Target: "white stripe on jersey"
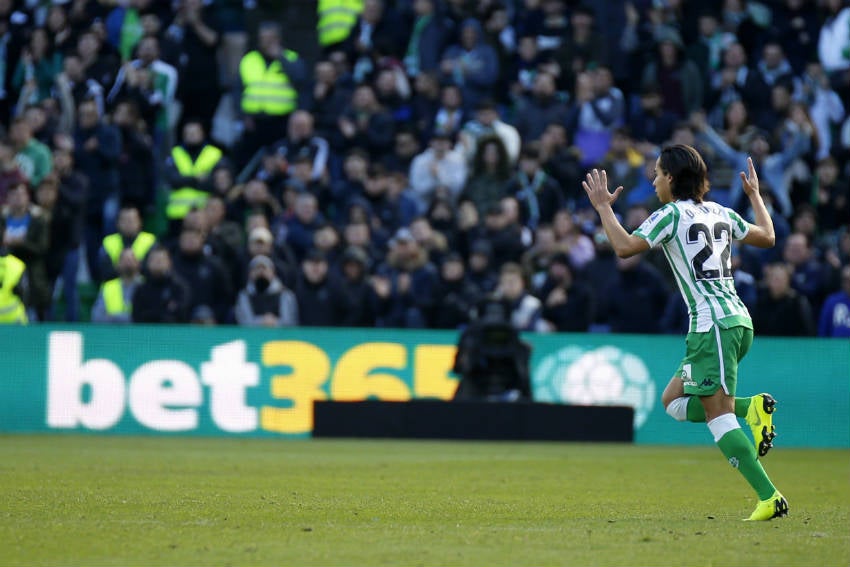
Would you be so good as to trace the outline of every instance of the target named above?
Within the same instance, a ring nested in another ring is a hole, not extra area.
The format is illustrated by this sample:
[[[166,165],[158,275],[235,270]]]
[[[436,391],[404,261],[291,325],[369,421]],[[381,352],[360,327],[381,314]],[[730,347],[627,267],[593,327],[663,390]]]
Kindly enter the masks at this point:
[[[648,242],[651,247],[661,247],[673,271],[681,293],[690,311],[690,332],[708,332],[713,324],[729,317],[742,317],[749,321],[751,316],[735,290],[731,267],[731,241],[745,238],[750,226],[733,210],[712,202],[696,203],[690,200],[668,203],[653,213],[634,233]]]

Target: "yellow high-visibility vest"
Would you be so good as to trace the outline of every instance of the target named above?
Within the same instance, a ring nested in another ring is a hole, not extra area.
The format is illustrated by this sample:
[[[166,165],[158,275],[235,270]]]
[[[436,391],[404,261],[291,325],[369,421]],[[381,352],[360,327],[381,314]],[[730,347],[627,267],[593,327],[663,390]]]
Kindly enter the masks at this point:
[[[120,278],[115,278],[104,283],[102,287],[102,292],[106,314],[113,315],[130,314],[132,307],[131,303],[125,302],[122,283]]]
[[[172,150],[171,155],[178,172],[184,177],[200,177],[211,172],[221,159],[222,153],[220,149],[211,145],[205,145],[194,162],[186,150],[180,146],[175,146]],[[183,219],[194,208],[200,208],[204,206],[208,198],[207,192],[191,187],[174,188],[170,193],[166,207],[166,216],[170,219]]]
[[[124,248],[124,244],[122,236],[118,233],[114,233],[109,235],[103,239],[102,245],[113,265],[117,266],[121,254]],[[140,232],[132,243],[130,247],[136,257],[139,261],[143,260],[148,252],[156,242],[156,238],[153,234],[146,232]]]
[[[279,60],[275,60],[268,64],[260,52],[255,50],[246,54],[241,60],[239,69],[243,87],[241,106],[243,112],[247,114],[265,114],[279,116],[284,116],[294,111],[297,105],[297,93]],[[297,53],[286,49],[283,56],[294,63],[298,58]]]
[[[356,23],[358,16],[363,12],[363,0],[319,0],[317,8],[318,21],[317,28],[319,44],[323,47],[339,43],[347,39]]]
[[[28,324],[28,319],[25,307],[22,300],[13,290],[19,283],[26,269],[25,263],[9,253],[5,256],[0,256],[0,324]]]

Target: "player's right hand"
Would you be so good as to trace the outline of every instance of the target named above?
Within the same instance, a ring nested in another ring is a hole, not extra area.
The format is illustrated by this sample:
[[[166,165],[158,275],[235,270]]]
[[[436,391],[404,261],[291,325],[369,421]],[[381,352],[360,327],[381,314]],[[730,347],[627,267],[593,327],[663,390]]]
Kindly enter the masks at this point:
[[[748,157],[747,161],[748,165],[748,173],[742,172],[739,173],[744,191],[748,196],[759,193],[759,180],[751,157]]]

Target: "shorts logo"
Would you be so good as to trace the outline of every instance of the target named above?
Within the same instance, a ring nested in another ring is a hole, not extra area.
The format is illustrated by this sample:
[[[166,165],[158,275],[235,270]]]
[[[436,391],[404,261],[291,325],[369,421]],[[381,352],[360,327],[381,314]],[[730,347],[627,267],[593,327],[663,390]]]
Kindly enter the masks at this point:
[[[700,385],[704,387],[709,387],[713,385],[713,381],[711,379],[707,378],[702,381]]]
[[[691,374],[692,370],[692,366],[690,363],[683,365],[681,375],[681,379],[685,386],[697,386],[696,382],[692,380]]]

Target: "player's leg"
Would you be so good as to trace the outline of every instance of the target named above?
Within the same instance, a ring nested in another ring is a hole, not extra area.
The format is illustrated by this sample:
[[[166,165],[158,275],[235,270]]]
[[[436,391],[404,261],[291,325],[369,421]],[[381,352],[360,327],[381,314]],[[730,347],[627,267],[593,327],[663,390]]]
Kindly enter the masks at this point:
[[[711,332],[703,334],[698,345],[698,353],[694,353],[694,378],[685,385],[685,392],[698,395],[705,411],[707,425],[718,447],[730,463],[743,476],[758,495],[759,503],[749,520],[766,520],[787,514],[788,504],[776,489],[758,460],[754,446],[748,440],[734,414],[738,362],[747,352],[752,342],[752,330],[742,327],[721,330],[715,326]]]
[[[704,408],[698,396],[685,395],[682,374],[682,368],[689,364],[686,357],[682,362],[678,371],[671,379],[662,394],[662,402],[667,413],[678,421],[686,421],[698,423],[706,422]],[[747,418],[752,403],[756,397],[734,398],[734,412],[737,417]]]

